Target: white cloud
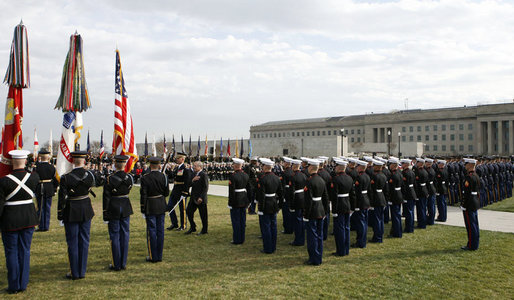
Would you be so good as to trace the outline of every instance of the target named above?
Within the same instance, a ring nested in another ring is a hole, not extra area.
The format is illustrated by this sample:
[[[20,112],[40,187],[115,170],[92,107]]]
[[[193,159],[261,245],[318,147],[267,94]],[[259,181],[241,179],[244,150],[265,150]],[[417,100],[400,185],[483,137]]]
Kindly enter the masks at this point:
[[[513,50],[514,4],[506,1],[475,1],[453,0],[431,1],[359,1],[339,0],[315,1],[299,0],[273,1],[269,0],[175,1],[101,1],[79,2],[34,0],[17,4],[1,2],[0,9],[5,17],[0,22],[0,70],[5,70],[14,26],[23,18],[29,32],[32,86],[25,94],[25,135],[31,135],[33,126],[38,125],[40,141],[45,141],[50,128],[54,128],[54,138],[58,136],[62,113],[52,110],[59,94],[61,74],[70,36],[76,29],[83,36],[85,67],[93,108],[85,114],[85,127],[92,129],[92,139],[98,139],[103,128],[109,146],[113,118],[114,48],[119,48],[138,141],[143,141],[145,131],[150,134],[201,135],[232,137],[248,136],[249,125],[273,120],[388,111],[403,108],[405,98],[409,98],[409,108],[427,108],[435,106],[456,106],[512,99],[514,93]],[[6,86],[0,91],[7,95]]]

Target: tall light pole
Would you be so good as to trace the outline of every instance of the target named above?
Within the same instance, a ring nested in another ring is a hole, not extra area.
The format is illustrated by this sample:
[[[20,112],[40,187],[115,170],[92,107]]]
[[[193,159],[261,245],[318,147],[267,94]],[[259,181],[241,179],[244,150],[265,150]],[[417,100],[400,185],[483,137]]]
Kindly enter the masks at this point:
[[[344,132],[344,128],[342,128],[340,129],[341,135],[342,144],[341,147],[341,155],[344,156],[344,136],[345,138]]]
[[[391,154],[390,152],[391,148],[391,132],[389,129],[387,133],[388,135],[388,156],[392,155]]]
[[[401,150],[400,146],[401,144],[401,132],[398,132],[398,158],[401,158]]]

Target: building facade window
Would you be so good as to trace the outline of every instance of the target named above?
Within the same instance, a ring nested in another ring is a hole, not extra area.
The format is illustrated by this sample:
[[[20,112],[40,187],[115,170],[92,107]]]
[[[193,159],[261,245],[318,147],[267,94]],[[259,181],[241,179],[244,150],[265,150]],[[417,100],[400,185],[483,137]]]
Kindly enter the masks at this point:
[[[307,132],[307,136],[310,136],[310,132],[308,130]]]
[[[433,125],[433,131],[437,131],[438,129],[438,125]]]
[[[429,145],[425,145],[425,151],[430,151],[430,149]]]
[[[409,127],[409,132],[413,132],[414,131],[414,127],[412,126]]]
[[[441,141],[446,141],[446,134],[442,134],[441,139],[443,140]]]
[[[352,129],[351,132],[352,136],[354,133],[354,129]]]
[[[450,148],[451,151],[455,151],[455,145],[451,145]]]
[[[354,137],[352,137],[351,140],[352,144],[354,141]]]
[[[278,137],[281,137],[281,133],[278,133]]]
[[[421,126],[417,126],[417,131],[420,132],[421,132]]]
[[[468,134],[468,140],[471,141],[473,140],[473,134]]]
[[[429,125],[426,125],[425,127],[425,131],[429,131]]]
[[[421,135],[418,135],[417,137],[417,141],[420,142],[421,142],[422,138],[421,139]]]
[[[459,124],[459,130],[464,130],[464,124]]]
[[[406,142],[406,136],[402,136],[402,142]]]
[[[459,134],[459,140],[462,141],[464,140],[464,134]]]
[[[469,145],[468,147],[468,151],[471,152],[473,152],[473,145]]]
[[[437,135],[433,135],[433,140],[436,141],[438,140],[438,136]]]
[[[359,136],[357,139],[357,142],[361,142],[361,138]]]
[[[302,132],[302,136],[305,136],[305,132]]]
[[[335,129],[333,132],[333,135],[337,135],[337,131]]]
[[[450,140],[453,141],[455,140],[455,135],[453,134],[450,135]]]
[[[412,136],[409,136],[409,141],[412,142],[414,141],[414,136],[410,135]]]
[[[357,129],[357,134],[361,134],[361,130],[359,129]]]
[[[274,133],[274,137],[276,138],[277,137],[277,133]]]
[[[326,132],[324,131],[322,131],[322,135],[325,136],[326,134]]]
[[[450,130],[455,130],[455,125],[453,124],[450,125]]]
[[[429,135],[426,135],[425,137],[425,141],[429,141]]]
[[[312,131],[312,136],[315,136],[315,131]]]
[[[406,132],[406,128],[404,125],[402,128],[402,132]]]
[[[468,130],[473,130],[473,125],[474,124],[470,123],[468,125]]]
[[[438,151],[438,146],[437,145],[433,145],[433,151]]]
[[[442,148],[441,146],[442,151],[446,151],[446,145],[442,145]]]
[[[327,133],[329,135],[331,135],[331,130],[328,130]]]
[[[464,145],[459,145],[459,151],[464,151]]]
[[[446,125],[444,124],[442,125],[441,126],[442,131],[446,131]]]
[[[317,131],[317,136],[320,136],[320,131]]]

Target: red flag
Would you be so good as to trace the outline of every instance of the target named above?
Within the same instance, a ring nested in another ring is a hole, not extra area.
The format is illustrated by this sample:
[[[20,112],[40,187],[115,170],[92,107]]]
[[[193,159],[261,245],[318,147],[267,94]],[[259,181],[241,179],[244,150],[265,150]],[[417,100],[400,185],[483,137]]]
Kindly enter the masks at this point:
[[[9,151],[22,148],[22,134],[23,104],[22,87],[17,87],[9,86],[9,90],[7,100],[5,112],[4,132],[2,138],[2,159],[0,165],[0,177],[8,175],[12,170],[11,156],[9,155]]]
[[[121,69],[121,65],[119,51],[116,49],[115,82],[115,107],[114,116],[115,114],[114,128],[115,140],[113,141],[114,149],[115,154],[128,155],[129,159],[124,170],[129,173],[133,168],[138,159],[134,136],[132,119],[129,105],[127,92],[125,88],[123,74]]]
[[[227,152],[229,158],[231,155],[230,142],[230,138],[228,141]]]

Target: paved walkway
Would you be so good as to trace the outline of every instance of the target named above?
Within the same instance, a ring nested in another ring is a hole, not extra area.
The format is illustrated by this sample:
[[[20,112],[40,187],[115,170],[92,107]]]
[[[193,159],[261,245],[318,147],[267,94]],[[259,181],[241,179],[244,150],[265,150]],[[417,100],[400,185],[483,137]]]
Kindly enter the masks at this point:
[[[482,209],[478,211],[479,226],[481,230],[486,230],[503,232],[514,233],[514,213],[485,210]],[[446,222],[435,222],[438,224],[465,227],[463,214],[460,208],[456,207],[450,207],[449,205],[448,209]],[[228,187],[219,185],[209,184],[209,194],[219,196],[228,197]]]

